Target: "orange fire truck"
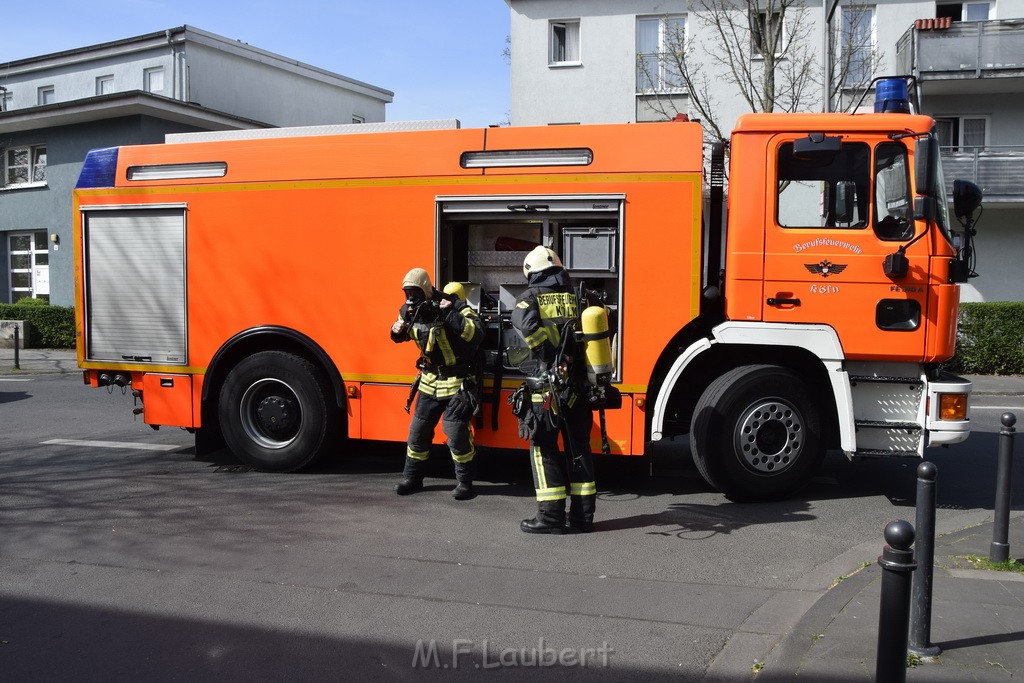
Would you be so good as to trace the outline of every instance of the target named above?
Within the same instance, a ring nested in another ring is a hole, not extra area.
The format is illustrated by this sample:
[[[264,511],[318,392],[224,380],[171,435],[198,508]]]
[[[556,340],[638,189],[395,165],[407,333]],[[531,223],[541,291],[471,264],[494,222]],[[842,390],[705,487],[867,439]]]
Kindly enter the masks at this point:
[[[166,144],[92,150],[74,195],[78,357],[87,384],[130,388],[146,424],[194,429],[200,449],[226,443],[240,460],[261,470],[291,471],[325,455],[343,454],[358,439],[405,441],[409,421],[403,408],[416,372],[409,348],[387,341],[401,298],[400,279],[414,265],[428,269],[435,283],[459,282],[488,323],[482,416],[474,429],[480,446],[523,448],[507,397],[523,380],[503,349],[516,341],[508,316],[524,283],[521,266],[526,250],[539,243],[556,249],[573,278],[603,298],[613,324],[614,384],[623,396],[622,407],[606,413],[611,453],[640,457],[653,441],[688,433],[698,470],[711,485],[730,495],[755,498],[785,494],[808,479],[828,447],[853,457],[922,456],[925,448],[967,439],[970,383],[937,368],[954,353],[959,286],[966,273],[965,227],[950,221],[933,119],[900,111],[862,114],[753,114],[740,117],[728,146],[715,146],[705,172],[701,128],[696,122],[511,128],[374,131],[374,125],[171,135]],[[968,217],[980,197],[956,213]]]

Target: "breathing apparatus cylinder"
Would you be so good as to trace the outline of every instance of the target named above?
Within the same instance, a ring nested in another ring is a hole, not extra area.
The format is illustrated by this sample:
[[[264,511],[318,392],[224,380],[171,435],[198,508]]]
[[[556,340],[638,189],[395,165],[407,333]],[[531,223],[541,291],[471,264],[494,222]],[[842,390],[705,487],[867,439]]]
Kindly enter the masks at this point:
[[[607,310],[602,306],[590,306],[584,310],[581,316],[581,326],[583,335],[586,369],[589,382],[595,386],[608,385],[614,372],[614,365],[611,348],[608,315]]]

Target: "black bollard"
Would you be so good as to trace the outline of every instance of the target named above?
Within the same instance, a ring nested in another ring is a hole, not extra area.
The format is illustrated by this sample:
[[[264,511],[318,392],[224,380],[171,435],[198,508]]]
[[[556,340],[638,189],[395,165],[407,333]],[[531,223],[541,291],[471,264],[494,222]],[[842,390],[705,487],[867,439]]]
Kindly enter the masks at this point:
[[[941,648],[930,642],[936,511],[936,490],[937,468],[933,463],[924,461],[917,468],[916,527],[916,540],[914,544],[914,558],[918,568],[913,576],[909,648],[910,652],[923,656],[935,657],[941,653]]]
[[[15,325],[14,330],[14,369],[20,369],[19,352],[19,327]]]
[[[1013,447],[1016,417],[1012,412],[1006,412],[1001,417],[1002,427],[1000,431],[993,534],[993,538],[990,548],[990,561],[994,563],[1006,562],[1009,557],[1009,548],[1008,541]]]
[[[875,683],[903,683],[906,679],[908,634],[911,590],[911,573],[916,567],[911,549],[914,542],[914,530],[910,523],[903,520],[894,520],[885,527],[884,536],[886,543],[878,560],[883,569],[881,587]]]

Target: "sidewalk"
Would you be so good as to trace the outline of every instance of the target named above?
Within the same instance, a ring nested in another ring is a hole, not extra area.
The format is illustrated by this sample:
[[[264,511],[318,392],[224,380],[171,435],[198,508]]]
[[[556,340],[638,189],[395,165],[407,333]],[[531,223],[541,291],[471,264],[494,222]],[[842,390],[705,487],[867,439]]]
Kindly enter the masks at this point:
[[[941,655],[925,659],[907,670],[907,681],[1006,681],[1019,678],[1024,667],[1024,574],[972,569],[963,556],[971,554],[988,559],[992,537],[992,522],[936,538],[931,643],[941,648]],[[872,681],[875,673],[882,569],[874,562],[829,591],[813,605],[769,657],[757,678],[758,683],[796,680],[819,681]],[[1024,557],[1024,517],[1011,518],[1009,538],[1010,558]]]
[[[76,373],[80,372],[77,363],[76,351],[72,349],[18,349],[19,370],[14,368],[15,352],[14,348],[2,348],[0,352],[0,376],[12,376],[33,374]]]

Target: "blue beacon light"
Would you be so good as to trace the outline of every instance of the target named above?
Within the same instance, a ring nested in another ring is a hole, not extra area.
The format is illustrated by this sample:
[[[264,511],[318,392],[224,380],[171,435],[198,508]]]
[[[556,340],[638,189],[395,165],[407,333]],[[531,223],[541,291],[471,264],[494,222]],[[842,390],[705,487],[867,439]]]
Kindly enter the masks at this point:
[[[901,78],[882,79],[877,83],[874,109],[875,113],[910,113],[910,107],[907,84],[905,80]]]

